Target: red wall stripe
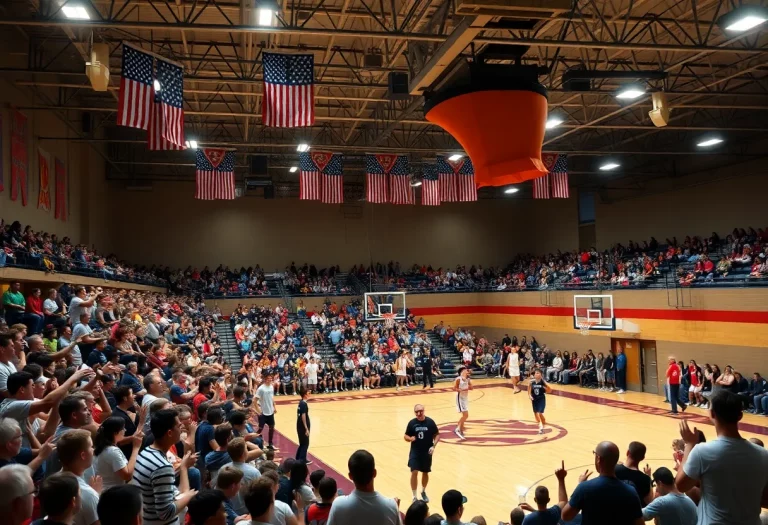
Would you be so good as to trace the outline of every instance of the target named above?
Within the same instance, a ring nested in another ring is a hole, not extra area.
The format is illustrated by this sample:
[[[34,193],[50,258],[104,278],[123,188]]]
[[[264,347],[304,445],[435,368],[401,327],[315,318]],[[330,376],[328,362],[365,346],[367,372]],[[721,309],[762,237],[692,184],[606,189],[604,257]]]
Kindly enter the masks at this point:
[[[714,310],[676,309],[653,309],[615,308],[614,313],[615,317],[623,318],[669,320],[674,321],[705,321],[743,323],[763,323],[768,324],[768,311],[736,311]],[[420,307],[410,308],[411,313],[417,316],[433,316],[457,314],[488,314],[560,316],[569,317],[573,316],[573,307],[537,306],[502,306],[480,305],[478,306],[450,306]]]

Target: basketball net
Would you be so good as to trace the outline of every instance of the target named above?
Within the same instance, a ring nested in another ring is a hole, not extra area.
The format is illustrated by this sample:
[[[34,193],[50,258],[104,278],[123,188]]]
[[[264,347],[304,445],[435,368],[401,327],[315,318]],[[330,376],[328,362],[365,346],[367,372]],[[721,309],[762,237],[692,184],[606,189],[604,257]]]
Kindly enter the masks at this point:
[[[382,316],[384,324],[384,326],[388,329],[390,329],[394,327],[395,321],[395,314],[393,313],[383,313]]]
[[[590,330],[596,323],[587,319],[580,319],[578,322],[579,331],[582,336],[586,336],[589,335]]]

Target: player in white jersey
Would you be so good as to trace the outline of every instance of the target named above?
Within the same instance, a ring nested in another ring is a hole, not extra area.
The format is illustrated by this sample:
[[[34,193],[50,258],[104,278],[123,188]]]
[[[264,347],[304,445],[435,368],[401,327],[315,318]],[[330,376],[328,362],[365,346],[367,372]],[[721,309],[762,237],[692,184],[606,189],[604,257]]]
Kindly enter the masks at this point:
[[[473,389],[470,377],[470,370],[466,367],[460,367],[458,376],[454,382],[453,389],[456,393],[456,399],[457,409],[461,416],[454,432],[462,440],[466,439],[464,435],[465,429],[465,423],[468,418],[468,392]]]
[[[507,364],[507,368],[513,384],[515,394],[521,392],[521,389],[517,386],[520,379],[520,375],[519,358],[518,347],[513,346],[508,356]]]
[[[256,392],[256,398],[258,399],[259,411],[259,424],[258,433],[261,434],[265,425],[270,427],[269,428],[267,449],[275,450],[273,446],[273,442],[275,426],[275,420],[276,408],[274,402],[274,387],[272,383],[273,377],[272,373],[267,372],[264,376],[264,381],[259,387]]]

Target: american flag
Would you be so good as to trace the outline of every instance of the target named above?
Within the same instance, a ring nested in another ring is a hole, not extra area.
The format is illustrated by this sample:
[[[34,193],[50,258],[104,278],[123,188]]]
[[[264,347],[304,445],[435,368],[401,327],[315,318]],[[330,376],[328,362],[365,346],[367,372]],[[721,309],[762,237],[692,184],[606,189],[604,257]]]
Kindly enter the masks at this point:
[[[440,183],[438,177],[436,164],[428,164],[423,166],[423,177],[421,189],[421,203],[425,206],[439,206],[441,202],[440,193]]]
[[[183,70],[180,66],[161,60],[157,60],[157,79],[160,85],[160,91],[156,92],[151,110],[148,137],[148,144],[149,150],[185,150],[183,96]]]
[[[122,44],[122,72],[118,105],[117,125],[148,130],[153,91],[153,56],[143,52],[131,46]]]
[[[235,157],[235,152],[221,149],[215,149],[199,148],[196,153],[196,191],[195,198],[204,200],[235,199],[235,179],[234,175]]]
[[[414,190],[410,183],[410,167],[408,157],[404,155],[398,155],[390,171],[390,202],[393,204],[399,204],[414,205]]]
[[[384,203],[388,202],[388,175],[395,163],[398,155],[386,155],[366,154],[366,200],[370,203]]]
[[[314,125],[314,95],[313,80],[314,54],[308,54],[295,55],[287,54],[263,53],[264,92],[262,110],[262,121],[265,126],[276,127],[305,127]]]
[[[440,186],[441,200],[444,202],[451,202],[460,201],[464,202],[477,200],[477,192],[474,177],[474,171],[472,163],[469,157],[463,157],[454,162],[441,156],[437,156],[437,167]]]
[[[534,199],[550,199],[549,173],[533,180],[533,195]]]
[[[549,177],[551,185],[551,193],[553,198],[569,198],[568,171],[567,155],[563,154],[542,154],[542,160],[545,166],[549,171]]]
[[[320,200],[325,203],[343,203],[343,155],[325,151],[311,151],[300,154],[300,199],[307,200]]]

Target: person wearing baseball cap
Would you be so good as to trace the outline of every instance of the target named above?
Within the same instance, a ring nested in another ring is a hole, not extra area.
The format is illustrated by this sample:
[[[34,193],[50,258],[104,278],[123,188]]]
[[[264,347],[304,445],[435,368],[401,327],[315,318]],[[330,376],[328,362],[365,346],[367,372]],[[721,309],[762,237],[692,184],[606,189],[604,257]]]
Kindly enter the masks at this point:
[[[444,493],[442,497],[442,508],[446,516],[444,520],[441,521],[441,525],[470,525],[461,521],[461,517],[464,511],[464,504],[467,503],[467,499],[462,493],[455,489],[451,489]]]
[[[695,525],[698,521],[696,504],[686,495],[677,490],[673,473],[667,467],[660,467],[653,472],[652,479],[656,487],[655,497],[643,510],[643,520],[649,521],[655,518],[657,525]]]

